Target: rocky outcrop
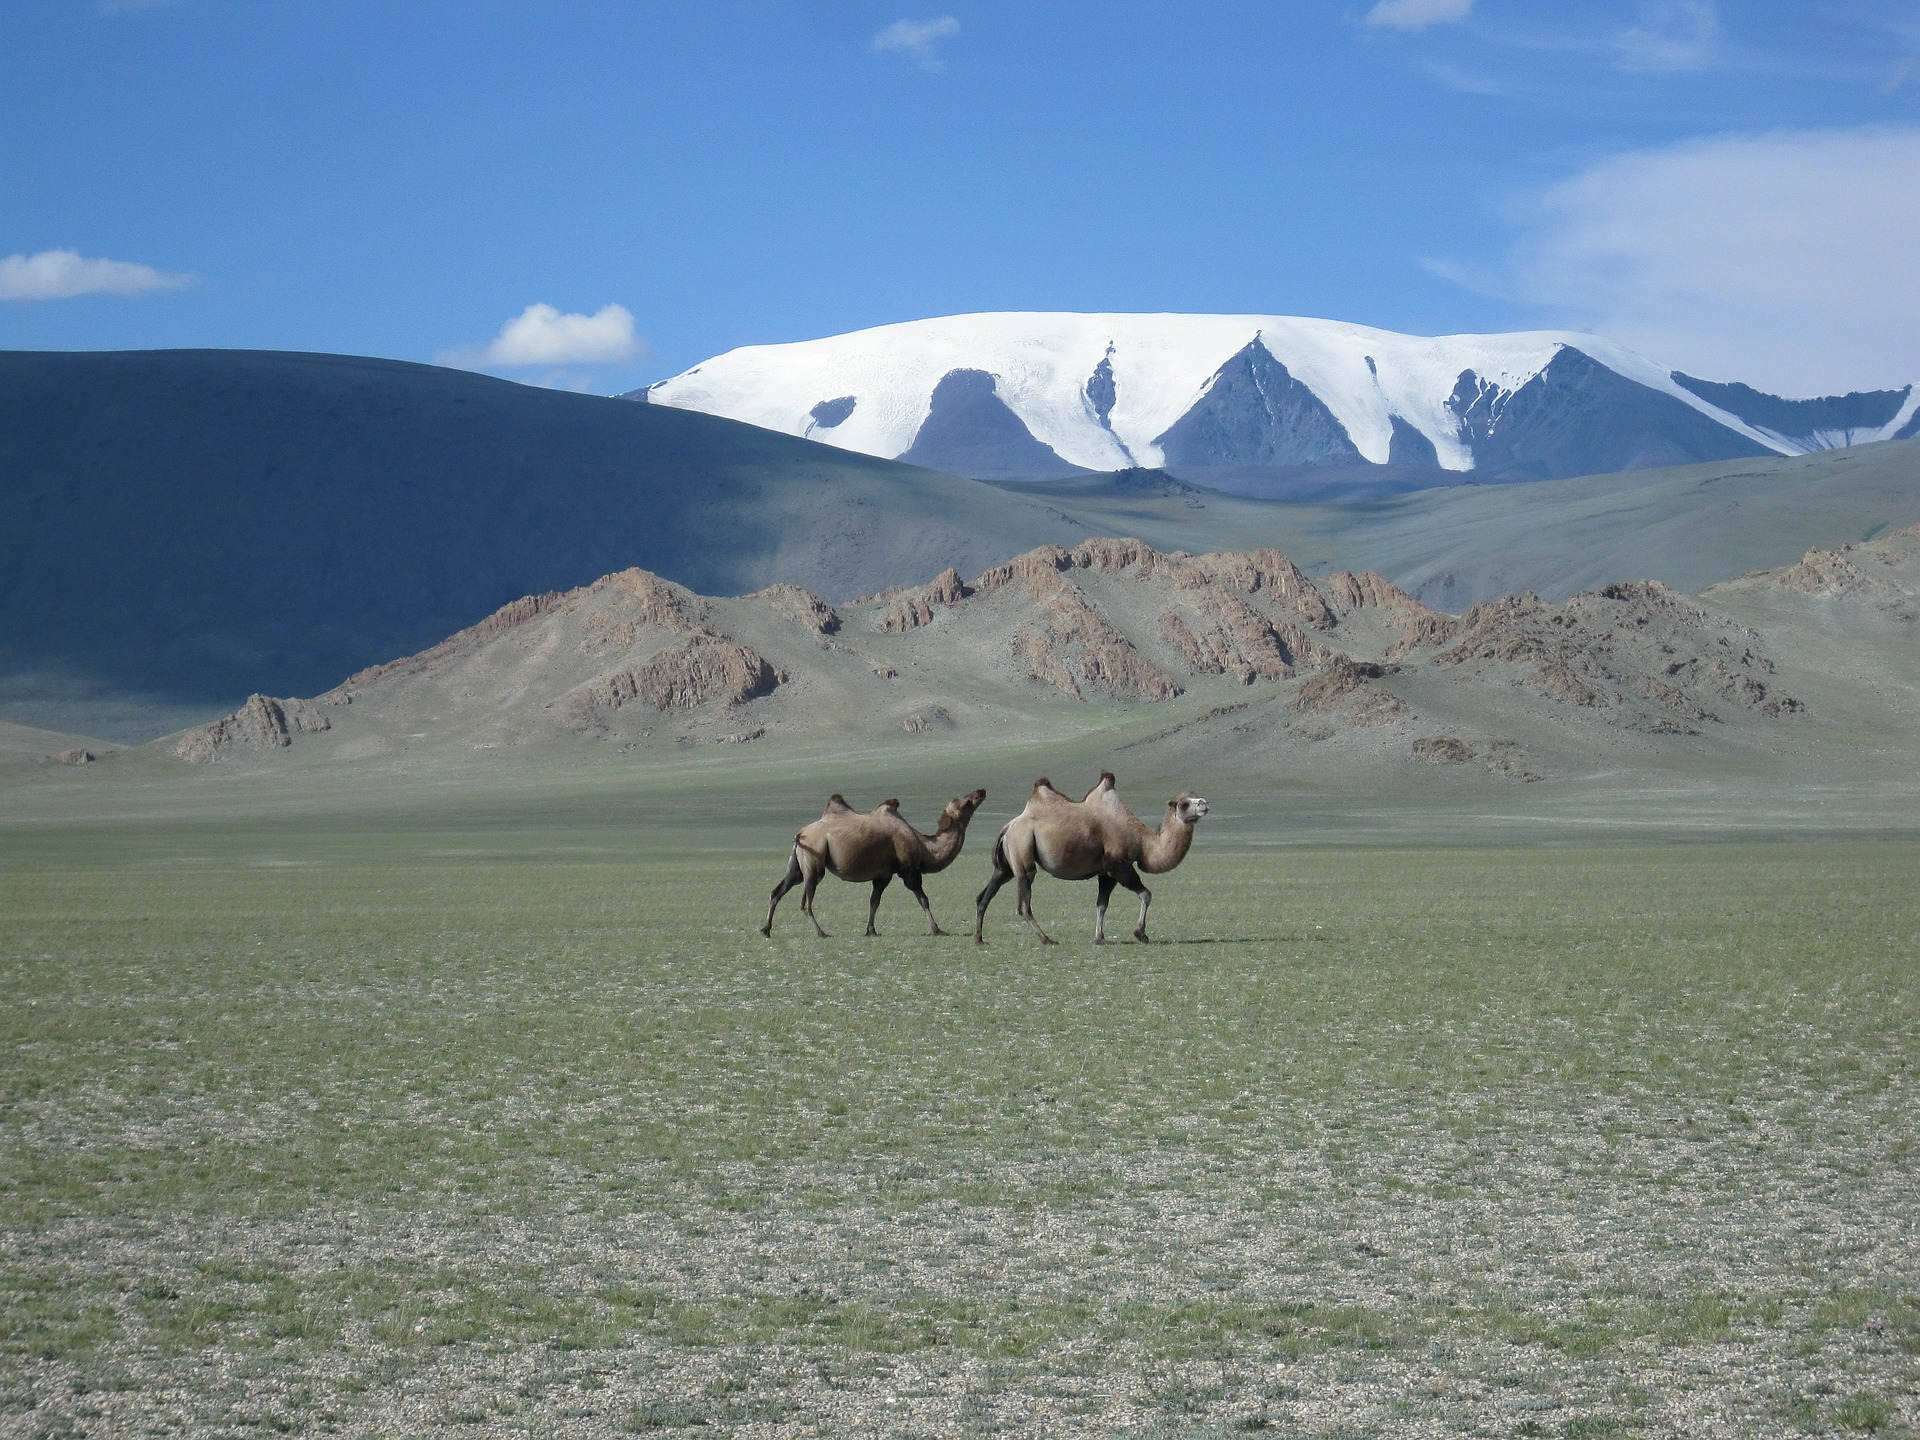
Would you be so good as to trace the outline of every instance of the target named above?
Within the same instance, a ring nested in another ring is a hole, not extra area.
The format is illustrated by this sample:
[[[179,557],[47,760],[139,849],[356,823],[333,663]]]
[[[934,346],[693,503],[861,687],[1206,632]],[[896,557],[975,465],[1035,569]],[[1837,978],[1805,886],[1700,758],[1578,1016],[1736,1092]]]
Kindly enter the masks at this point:
[[[990,594],[1017,583],[1025,583],[1035,598],[1041,598],[1044,593],[1043,587],[1074,563],[1071,553],[1057,545],[1046,545],[1024,553],[1004,564],[987,570],[974,580],[970,588],[977,593]]]
[[[174,754],[190,763],[208,763],[233,750],[282,750],[290,746],[297,735],[323,733],[332,727],[327,715],[301,699],[281,699],[255,694],[235,713],[210,723],[187,731],[175,743]]]
[[[1414,759],[1434,764],[1455,764],[1468,762],[1475,758],[1476,750],[1472,743],[1455,736],[1445,735],[1434,735],[1415,739],[1412,743],[1411,754]]]
[[[970,592],[955,568],[949,567],[927,585],[908,589],[896,587],[878,596],[884,607],[873,621],[873,630],[884,633],[900,633],[916,629],[932,623],[938,607],[958,605]]]
[[[1115,697],[1153,701],[1169,699],[1184,693],[1095,608],[1079,589],[1064,579],[1057,570],[1035,570],[1028,578],[1029,587],[1041,604],[1040,620],[1050,652],[1077,646],[1079,675],[1089,684]]]
[[[1540,781],[1543,777],[1529,768],[1522,747],[1513,740],[1495,739],[1482,745],[1460,737],[1448,735],[1432,735],[1418,738],[1412,742],[1410,753],[1413,759],[1432,764],[1462,764],[1481,759],[1489,772],[1527,783]]]
[[[1341,656],[1307,679],[1289,702],[1286,709],[1298,715],[1334,717],[1346,725],[1358,728],[1376,728],[1406,715],[1408,707],[1398,697],[1370,683],[1394,672],[1397,667],[1368,662],[1355,662]]]
[[[1161,626],[1163,637],[1183,656],[1190,670],[1198,674],[1226,674],[1247,685],[1258,679],[1278,680],[1294,673],[1293,654],[1273,624],[1244,600],[1228,591],[1210,588],[1200,593],[1197,630],[1173,609],[1162,613]]]
[[[911,713],[902,720],[902,729],[911,734],[923,734],[939,729],[953,729],[954,721],[952,715],[944,706],[933,705]]]
[[[709,608],[704,599],[682,586],[666,580],[648,571],[635,567],[606,576],[586,588],[585,594],[612,596],[621,601],[626,612],[639,622],[657,625],[667,629],[686,629],[704,623]]]
[[[640,665],[621,667],[578,686],[555,703],[562,723],[571,729],[590,729],[601,723],[605,715],[633,702],[657,711],[688,710],[712,704],[735,705],[771,692],[779,682],[779,675],[766,659],[747,647],[706,634],[699,634]]]
[[[1134,539],[1102,539],[1036,549],[985,572],[969,587],[951,567],[928,582],[835,607],[800,587],[779,584],[740,598],[704,598],[641,570],[626,570],[576,590],[524,597],[422,653],[362,672],[314,705],[256,697],[237,714],[178,739],[179,753],[204,760],[243,746],[265,753],[332,724],[355,755],[440,736],[486,751],[561,731],[635,743],[710,743],[726,734],[790,734],[874,722],[922,735],[954,722],[932,699],[1032,682],[1025,710],[1083,701],[1164,702],[1196,689],[1200,708],[1231,698],[1250,713],[1218,727],[1226,743],[1283,732],[1290,743],[1371,729],[1373,749],[1438,765],[1482,764],[1499,774],[1537,779],[1516,744],[1464,734],[1420,734],[1419,713],[1448,716],[1446,727],[1519,714],[1566,725],[1684,736],[1736,716],[1789,717],[1801,712],[1752,632],[1658,583],[1605,586],[1554,606],[1531,594],[1486,603],[1457,618],[1436,613],[1376,573],[1344,571],[1312,580],[1278,551],[1161,553]],[[1854,574],[1901,585],[1920,532],[1900,544],[1819,553],[1767,583],[1802,609]]]
[[[766,602],[781,616],[819,635],[832,634],[840,628],[840,617],[834,609],[819,597],[797,585],[778,583],[745,598]]]
[[[1228,585],[1247,593],[1273,597],[1291,604],[1305,624],[1321,632],[1333,629],[1337,619],[1326,600],[1304,573],[1278,550],[1264,547],[1245,552],[1215,552],[1199,556],[1191,563],[1201,574],[1218,584]]]
[[[567,597],[589,611],[585,627],[601,649],[629,649],[650,629],[688,635],[703,633],[710,606],[702,598],[645,570],[632,568],[603,578]]]
[[[1486,674],[1503,667],[1517,684],[1549,700],[1578,708],[1607,709],[1645,701],[1684,721],[1720,723],[1719,708],[1730,703],[1771,717],[1798,714],[1804,706],[1774,686],[1775,664],[1753,648],[1751,633],[1725,622],[1658,581],[1605,586],[1552,606],[1531,593],[1478,604],[1465,614],[1434,664]]]

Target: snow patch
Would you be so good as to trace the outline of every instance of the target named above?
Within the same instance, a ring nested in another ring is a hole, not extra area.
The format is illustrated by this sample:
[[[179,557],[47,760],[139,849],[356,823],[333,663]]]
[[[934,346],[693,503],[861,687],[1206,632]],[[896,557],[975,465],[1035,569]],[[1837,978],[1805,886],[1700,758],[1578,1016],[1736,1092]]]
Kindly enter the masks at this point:
[[[1669,370],[1595,336],[1565,331],[1417,337],[1342,322],[1286,316],[995,312],[905,322],[809,341],[737,348],[649,388],[648,401],[716,414],[884,458],[897,458],[913,445],[940,379],[954,370],[982,370],[996,377],[998,395],[1038,439],[1071,464],[1098,472],[1164,463],[1156,441],[1199,400],[1222,365],[1256,338],[1328,407],[1368,462],[1388,463],[1395,415],[1430,441],[1442,468],[1470,471],[1473,458],[1447,402],[1464,370],[1509,394],[1533,379],[1563,346],[1573,347],[1628,379],[1680,400],[1731,430],[1783,454],[1798,454],[1806,447],[1753,427],[1677,385]],[[857,394],[860,403],[838,426],[822,427],[814,412],[823,402]],[[1114,396],[1103,423],[1086,386],[1106,362]],[[1913,414],[1914,396],[1885,430],[1889,436]]]

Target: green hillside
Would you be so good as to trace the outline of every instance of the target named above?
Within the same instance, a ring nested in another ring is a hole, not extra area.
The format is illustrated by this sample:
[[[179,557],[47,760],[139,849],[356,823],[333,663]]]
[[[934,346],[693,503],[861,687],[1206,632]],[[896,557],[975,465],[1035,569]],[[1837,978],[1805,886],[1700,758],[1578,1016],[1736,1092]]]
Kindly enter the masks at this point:
[[[1134,535],[1159,548],[1198,550],[1273,545],[1311,573],[1344,568],[1377,571],[1436,608],[1456,612],[1479,600],[1531,590],[1553,599],[1619,579],[1656,579],[1690,592],[1755,569],[1790,564],[1810,546],[1850,544],[1920,519],[1920,441],[1896,441],[1791,458],[1735,461],[1514,485],[1461,485],[1369,500],[1311,504],[1246,499],[1185,485],[1151,472],[1040,485],[1007,485],[1008,490],[1044,498],[1094,533]]]

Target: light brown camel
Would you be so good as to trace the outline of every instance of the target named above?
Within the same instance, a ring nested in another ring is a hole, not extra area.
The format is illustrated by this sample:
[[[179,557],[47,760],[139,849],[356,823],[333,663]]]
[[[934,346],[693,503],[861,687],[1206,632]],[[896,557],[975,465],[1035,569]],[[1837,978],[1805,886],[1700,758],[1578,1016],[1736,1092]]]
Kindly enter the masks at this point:
[[[1208,813],[1208,801],[1186,792],[1169,802],[1163,823],[1157,831],[1146,826],[1119,797],[1110,771],[1078,802],[1056,790],[1046,778],[1038,780],[1025,807],[1001,832],[993,849],[993,875],[977,899],[975,942],[983,945],[984,916],[995,894],[1010,878],[1017,881],[1018,910],[1046,945],[1056,943],[1041,928],[1031,909],[1032,883],[1038,869],[1065,880],[1099,879],[1094,943],[1107,944],[1103,926],[1111,893],[1117,884],[1141,896],[1140,918],[1133,938],[1147,943],[1146,918],[1152,896],[1139,875],[1163,873],[1179,866],[1191,846],[1195,824]]]
[[[767,919],[760,932],[770,937],[775,910],[783,896],[797,885],[804,885],[801,907],[821,937],[827,936],[813,912],[814,891],[827,872],[854,883],[872,882],[872,891],[866,935],[878,936],[875,919],[882,894],[895,876],[899,877],[925,910],[933,935],[942,935],[922,885],[922,876],[946,869],[961,852],[969,822],[987,793],[982,789],[955,798],[944,808],[932,836],[917,831],[900,816],[898,799],[889,799],[867,814],[853,810],[839,793],[831,796],[823,816],[797,833],[786,874],[772,892]]]

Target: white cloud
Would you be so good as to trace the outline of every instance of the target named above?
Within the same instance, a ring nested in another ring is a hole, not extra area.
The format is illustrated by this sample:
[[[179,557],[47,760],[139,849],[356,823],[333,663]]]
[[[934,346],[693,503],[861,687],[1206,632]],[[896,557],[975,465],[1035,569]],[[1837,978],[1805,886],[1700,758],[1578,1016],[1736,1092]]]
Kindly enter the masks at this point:
[[[1721,30],[1715,0],[1642,0],[1639,23],[1612,36],[1612,47],[1622,68],[1641,72],[1672,73],[1703,68],[1715,60],[1720,49]]]
[[[1367,26],[1419,31],[1436,24],[1461,23],[1468,19],[1474,0],[1378,0],[1363,18]]]
[[[193,282],[191,275],[165,273],[137,263],[103,259],[87,259],[74,250],[58,249],[29,254],[13,254],[0,260],[0,299],[25,301],[61,299],[90,294],[133,295],[180,288]]]
[[[1709,379],[1737,379],[1782,393],[1801,395],[1920,382],[1920,265],[1920,128],[1900,127],[1710,138],[1606,159],[1540,194],[1521,216],[1527,229],[1502,265],[1491,273],[1431,262],[1428,268],[1473,288],[1546,307],[1660,361]]]
[[[495,338],[476,356],[466,351],[446,352],[441,358],[449,363],[511,367],[619,364],[639,358],[645,347],[635,334],[633,315],[623,306],[609,303],[593,314],[565,313],[545,303],[534,303],[506,323]]]
[[[899,20],[875,34],[872,40],[872,49],[879,53],[899,53],[912,59],[924,69],[937,70],[944,65],[936,47],[939,42],[957,35],[961,28],[958,20],[950,15],[925,21]]]

